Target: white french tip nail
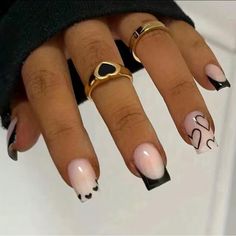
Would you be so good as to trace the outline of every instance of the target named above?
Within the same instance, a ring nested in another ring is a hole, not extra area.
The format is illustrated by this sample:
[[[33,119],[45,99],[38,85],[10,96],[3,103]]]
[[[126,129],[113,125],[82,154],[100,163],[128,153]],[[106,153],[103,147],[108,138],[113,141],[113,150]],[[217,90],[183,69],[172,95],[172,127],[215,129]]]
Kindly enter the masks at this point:
[[[192,144],[198,154],[206,152],[214,149],[218,146],[216,142],[214,134],[207,119],[205,117],[202,112],[197,111],[193,111],[186,116],[184,123],[185,129]]]
[[[95,172],[89,161],[86,159],[74,159],[69,163],[68,168],[68,173],[72,187],[73,187],[78,197],[81,201],[82,202],[84,202],[92,198],[94,194],[98,189],[99,188]]]

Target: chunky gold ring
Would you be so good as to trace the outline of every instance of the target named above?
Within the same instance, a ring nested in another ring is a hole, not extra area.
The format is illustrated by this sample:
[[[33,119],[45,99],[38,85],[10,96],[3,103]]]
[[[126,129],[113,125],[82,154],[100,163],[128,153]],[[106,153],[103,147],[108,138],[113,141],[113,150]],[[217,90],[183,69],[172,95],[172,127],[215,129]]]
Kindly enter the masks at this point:
[[[119,64],[110,62],[101,62],[96,68],[94,71],[85,87],[85,92],[86,96],[90,99],[92,99],[91,96],[92,90],[100,84],[104,83],[112,79],[117,79],[123,77],[130,79],[131,83],[133,80],[132,73],[125,67]]]
[[[158,30],[162,30],[169,33],[169,31],[167,27],[164,24],[157,20],[156,20],[144,24],[136,29],[136,30],[132,35],[129,43],[129,47],[133,56],[136,61],[140,62],[139,58],[136,56],[135,52],[137,44],[142,37],[147,33],[151,31]]]

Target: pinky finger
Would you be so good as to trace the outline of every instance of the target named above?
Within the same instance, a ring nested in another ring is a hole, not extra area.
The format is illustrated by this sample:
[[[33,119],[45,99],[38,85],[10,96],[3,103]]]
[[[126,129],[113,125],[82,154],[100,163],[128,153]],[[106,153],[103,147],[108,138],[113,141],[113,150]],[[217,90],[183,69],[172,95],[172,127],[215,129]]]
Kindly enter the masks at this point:
[[[209,90],[218,90],[222,89],[226,87],[230,87],[230,83],[226,78],[224,73],[216,57],[203,38],[194,28],[185,22],[172,20],[171,21],[163,20],[163,21],[168,27],[170,31],[173,38],[182,54],[189,69],[196,80],[201,86]]]
[[[12,113],[11,122],[8,128],[7,137],[7,144],[8,154],[11,159],[17,161],[18,157],[17,151],[23,152],[31,148],[37,141],[40,135],[40,131],[37,120],[36,119],[29,103],[30,102],[24,101],[20,101],[12,107]]]

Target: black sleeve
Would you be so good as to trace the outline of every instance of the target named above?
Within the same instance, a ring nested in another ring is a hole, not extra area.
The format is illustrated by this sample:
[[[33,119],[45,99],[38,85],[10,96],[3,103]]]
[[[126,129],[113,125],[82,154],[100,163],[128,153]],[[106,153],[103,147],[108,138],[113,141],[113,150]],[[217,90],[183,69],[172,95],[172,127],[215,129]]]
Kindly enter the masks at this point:
[[[8,128],[11,113],[9,105],[11,97],[16,93],[20,83],[22,83],[21,74],[21,70],[22,64],[30,52],[54,35],[74,23],[84,20],[92,18],[122,13],[135,12],[147,12],[157,16],[163,16],[185,21],[194,27],[194,23],[178,6],[173,0],[81,0],[14,0],[4,0],[0,2],[0,65],[0,114],[2,118],[2,123],[3,127]],[[70,59],[68,63],[71,75],[73,86],[78,105],[86,100],[83,85]],[[128,48],[120,41],[115,41],[118,47],[126,67],[134,72],[142,68],[142,65],[134,60]]]
[[[2,16],[7,13],[8,10],[13,4],[16,0],[4,0],[0,2],[0,20]]]

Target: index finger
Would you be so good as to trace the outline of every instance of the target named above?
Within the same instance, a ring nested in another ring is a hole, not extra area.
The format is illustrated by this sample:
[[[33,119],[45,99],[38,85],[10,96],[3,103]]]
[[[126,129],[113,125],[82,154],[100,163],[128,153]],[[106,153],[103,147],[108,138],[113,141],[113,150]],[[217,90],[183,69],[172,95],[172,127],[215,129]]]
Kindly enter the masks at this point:
[[[66,61],[60,41],[55,38],[49,41],[36,50],[29,56],[24,64],[22,71],[23,80],[28,98],[39,122],[43,136],[53,160],[61,175],[66,182],[74,188],[80,200],[84,201],[91,198],[94,192],[98,190],[97,178],[99,177],[99,167],[96,155],[88,135],[83,125],[82,121],[73,92]]]

